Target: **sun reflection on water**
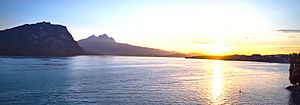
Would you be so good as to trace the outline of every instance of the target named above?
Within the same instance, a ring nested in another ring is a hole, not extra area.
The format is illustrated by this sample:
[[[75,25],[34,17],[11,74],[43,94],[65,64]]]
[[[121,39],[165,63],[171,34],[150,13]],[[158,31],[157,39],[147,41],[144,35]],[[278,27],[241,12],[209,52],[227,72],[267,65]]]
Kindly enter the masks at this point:
[[[222,78],[222,71],[220,63],[220,61],[217,61],[217,60],[213,62],[213,75],[211,84],[212,104],[220,104],[222,100],[221,98],[222,92],[222,87],[221,85],[223,81]]]

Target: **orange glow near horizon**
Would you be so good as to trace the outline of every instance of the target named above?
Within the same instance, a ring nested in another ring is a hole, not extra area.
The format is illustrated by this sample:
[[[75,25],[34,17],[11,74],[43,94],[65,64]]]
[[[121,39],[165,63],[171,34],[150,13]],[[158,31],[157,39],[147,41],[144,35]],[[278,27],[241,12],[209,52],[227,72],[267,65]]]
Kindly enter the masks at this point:
[[[219,41],[213,44],[208,45],[205,50],[211,54],[216,55],[220,55],[225,53],[229,51],[230,49],[230,47],[225,45],[223,45],[225,44]]]

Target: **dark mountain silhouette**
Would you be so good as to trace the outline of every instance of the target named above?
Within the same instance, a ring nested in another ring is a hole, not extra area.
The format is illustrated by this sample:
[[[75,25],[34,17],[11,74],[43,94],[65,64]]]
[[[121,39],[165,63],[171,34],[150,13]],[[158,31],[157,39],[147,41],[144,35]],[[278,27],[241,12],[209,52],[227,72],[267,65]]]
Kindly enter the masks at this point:
[[[68,31],[66,27],[61,25],[54,25],[49,22],[39,22],[41,23],[31,24],[27,24],[9,29],[4,30],[0,31],[0,55],[24,56],[70,56],[82,54],[85,52],[83,50],[79,45],[76,41],[75,42],[72,36]]]
[[[109,55],[114,55],[133,56],[183,56],[185,55],[180,53],[174,52],[166,51],[158,49],[144,47],[129,45],[130,44],[119,43],[115,41],[112,37],[109,37],[105,34],[104,34],[97,37],[94,35],[91,36],[85,39],[79,40],[78,42],[83,49],[88,51],[100,54]]]

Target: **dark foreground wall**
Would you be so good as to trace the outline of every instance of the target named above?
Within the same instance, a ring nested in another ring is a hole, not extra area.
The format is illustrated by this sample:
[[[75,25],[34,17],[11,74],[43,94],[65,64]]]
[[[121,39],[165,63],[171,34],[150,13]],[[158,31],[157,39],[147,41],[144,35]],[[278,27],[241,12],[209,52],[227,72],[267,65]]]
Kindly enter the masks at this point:
[[[300,53],[298,54],[296,53],[292,53],[294,54],[290,54],[290,62],[289,75],[289,79],[291,84],[299,86],[300,84]]]

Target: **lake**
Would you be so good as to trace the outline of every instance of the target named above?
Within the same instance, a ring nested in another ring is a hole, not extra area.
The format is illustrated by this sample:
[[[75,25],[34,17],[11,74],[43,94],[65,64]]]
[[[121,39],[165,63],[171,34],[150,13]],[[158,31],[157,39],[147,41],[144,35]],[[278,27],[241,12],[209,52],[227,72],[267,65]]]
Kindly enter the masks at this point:
[[[235,61],[229,61],[194,59],[175,58],[167,57],[137,57],[115,56],[76,56],[72,57],[0,57],[0,105],[21,104],[73,104],[162,104],[292,104],[299,104],[299,97],[284,89],[289,85],[288,74],[289,64]]]

